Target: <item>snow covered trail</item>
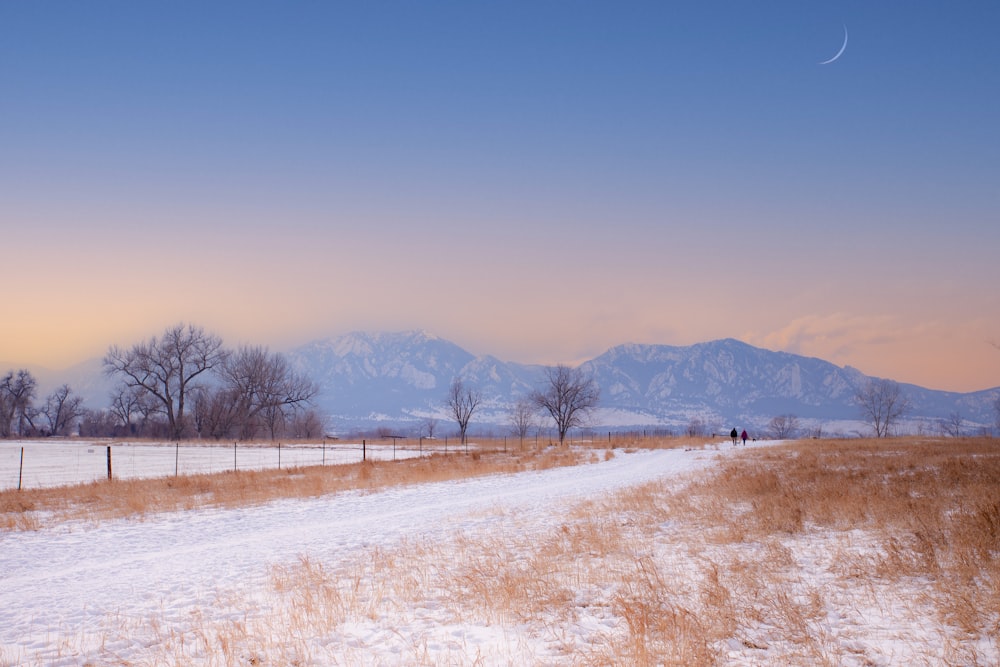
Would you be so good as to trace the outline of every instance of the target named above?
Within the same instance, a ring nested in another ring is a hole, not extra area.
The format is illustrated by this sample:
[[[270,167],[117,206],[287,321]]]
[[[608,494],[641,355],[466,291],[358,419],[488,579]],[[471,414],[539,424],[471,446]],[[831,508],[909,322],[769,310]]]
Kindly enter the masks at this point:
[[[559,517],[560,506],[666,476],[676,476],[707,467],[719,455],[734,451],[730,450],[659,450],[617,454],[611,460],[574,467],[397,488],[371,493],[353,492],[313,499],[280,501],[252,508],[199,510],[160,515],[144,520],[116,520],[95,525],[71,524],[38,531],[0,534],[0,657],[45,659],[55,637],[84,634],[112,613],[138,619],[155,614],[165,623],[180,622],[211,602],[222,591],[265,586],[270,565],[292,562],[304,554],[325,561],[348,557],[373,546],[389,546],[404,537],[434,538],[462,530],[487,529],[484,511],[499,507],[514,513]]]

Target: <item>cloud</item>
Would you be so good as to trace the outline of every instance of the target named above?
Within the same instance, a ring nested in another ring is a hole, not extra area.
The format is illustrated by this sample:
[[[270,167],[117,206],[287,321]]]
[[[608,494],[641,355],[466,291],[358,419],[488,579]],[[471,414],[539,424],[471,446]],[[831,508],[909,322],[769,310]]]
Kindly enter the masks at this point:
[[[809,356],[816,356],[835,362],[867,356],[865,352],[872,348],[902,345],[926,334],[933,324],[906,325],[893,315],[861,315],[839,312],[823,315],[811,315],[795,319],[781,329],[764,333],[752,332],[744,335],[747,342],[761,347]]]

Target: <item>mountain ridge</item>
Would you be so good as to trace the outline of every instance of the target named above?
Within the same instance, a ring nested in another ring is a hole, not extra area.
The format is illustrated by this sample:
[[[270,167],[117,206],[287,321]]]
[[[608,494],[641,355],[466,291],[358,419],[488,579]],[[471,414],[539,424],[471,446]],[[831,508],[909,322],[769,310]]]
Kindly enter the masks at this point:
[[[762,430],[774,416],[794,414],[807,431],[855,435],[867,432],[853,399],[859,387],[871,377],[850,366],[841,367],[819,358],[759,348],[730,337],[683,346],[623,342],[578,365],[601,387],[601,403],[590,421],[595,429],[650,428],[682,431],[697,421],[709,431],[727,430],[736,422]],[[311,341],[283,353],[296,369],[310,376],[322,387],[315,404],[330,419],[330,431],[341,432],[387,426],[407,432],[418,430],[432,420],[447,426],[452,420],[445,403],[448,386],[457,377],[480,390],[484,398],[473,416],[472,429],[505,430],[513,403],[544,385],[546,365],[502,361],[491,354],[474,355],[453,342],[421,329],[404,331],[352,332]],[[959,414],[970,433],[994,427],[996,420],[993,404],[1000,396],[1000,387],[965,393],[934,390],[900,382],[913,407],[903,427],[906,432],[933,432]],[[99,358],[77,364],[64,372],[46,370],[39,375],[39,398],[66,382],[94,408],[107,405],[113,380],[102,374]]]
[[[849,366],[841,367],[818,358],[759,348],[729,337],[687,346],[629,343],[617,345],[579,365],[597,381],[602,393],[601,406],[594,413],[593,426],[618,428],[645,426],[682,430],[696,419],[709,428],[735,422],[753,425],[760,430],[776,415],[793,414],[811,428],[855,435],[866,427],[853,400],[857,390],[869,377]],[[311,372],[324,389],[322,403],[336,424],[355,429],[376,423],[415,427],[428,419],[450,422],[444,399],[452,379],[459,377],[482,392],[484,401],[472,420],[483,427],[502,427],[516,399],[543,385],[545,366],[502,361],[491,355],[473,355],[456,344],[423,331],[372,334],[358,331],[305,344],[288,353],[301,371]],[[992,403],[1000,394],[1000,387],[969,393],[945,392],[901,383],[915,407],[909,418],[911,428],[928,430],[959,412],[971,430],[993,426]],[[358,359],[344,360],[333,370],[315,353],[330,346],[366,351],[365,367],[386,369],[363,380],[357,373]]]

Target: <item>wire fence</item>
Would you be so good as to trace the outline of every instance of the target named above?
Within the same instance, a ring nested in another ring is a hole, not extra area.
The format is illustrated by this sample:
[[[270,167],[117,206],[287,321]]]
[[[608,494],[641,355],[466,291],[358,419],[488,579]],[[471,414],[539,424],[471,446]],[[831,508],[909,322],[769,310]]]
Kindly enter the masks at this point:
[[[452,454],[493,451],[520,451],[553,445],[553,433],[539,430],[527,438],[490,437],[470,439],[463,445],[459,439],[393,436],[373,442],[366,440],[277,443],[210,442],[127,442],[96,439],[46,439],[0,440],[0,490],[39,488],[81,484],[110,479],[136,479],[240,471],[351,464],[363,461],[390,461],[440,454]],[[567,444],[607,446],[637,444],[667,437],[653,431],[627,431],[602,434],[588,431],[567,439]]]
[[[437,453],[458,453],[457,444],[438,440],[414,439],[390,443],[344,442],[251,444],[247,443],[145,443],[51,440],[0,441],[0,490],[49,487],[86,483],[108,479],[134,479],[223,472],[359,463],[364,460],[387,461],[431,455]]]

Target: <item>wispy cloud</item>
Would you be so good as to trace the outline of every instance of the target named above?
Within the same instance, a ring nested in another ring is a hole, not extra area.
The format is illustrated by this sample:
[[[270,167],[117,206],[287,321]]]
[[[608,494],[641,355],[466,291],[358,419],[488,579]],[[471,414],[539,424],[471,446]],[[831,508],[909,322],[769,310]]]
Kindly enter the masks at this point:
[[[838,363],[864,355],[864,350],[876,347],[888,347],[905,344],[926,334],[935,327],[934,323],[906,324],[894,315],[864,315],[839,312],[821,315],[809,315],[795,319],[782,328],[769,332],[752,332],[745,334],[745,339],[750,343],[767,348],[811,356],[818,356]]]

